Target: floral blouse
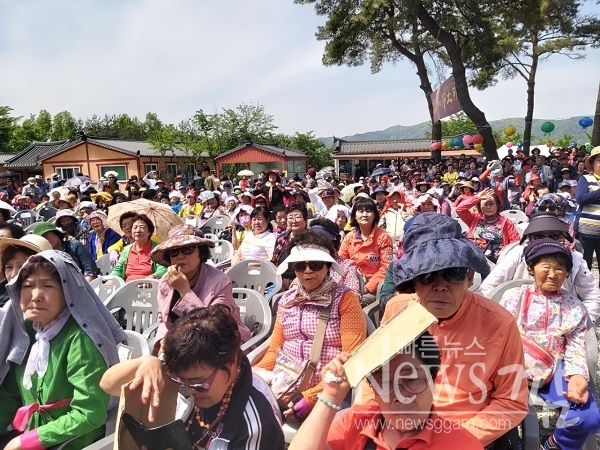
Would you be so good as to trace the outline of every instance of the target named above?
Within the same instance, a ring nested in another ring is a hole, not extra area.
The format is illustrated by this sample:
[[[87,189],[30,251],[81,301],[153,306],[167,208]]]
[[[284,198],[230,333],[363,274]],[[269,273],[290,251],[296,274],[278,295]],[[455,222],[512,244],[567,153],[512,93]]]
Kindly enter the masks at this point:
[[[534,288],[526,287],[518,287],[507,290],[502,297],[499,303],[518,320],[526,290],[530,289],[530,303],[520,326],[520,332],[527,335],[555,355],[563,354],[565,366],[565,376],[580,375],[589,380],[587,361],[587,350],[585,340],[588,315],[586,307],[581,300],[562,289],[555,295],[546,296]]]

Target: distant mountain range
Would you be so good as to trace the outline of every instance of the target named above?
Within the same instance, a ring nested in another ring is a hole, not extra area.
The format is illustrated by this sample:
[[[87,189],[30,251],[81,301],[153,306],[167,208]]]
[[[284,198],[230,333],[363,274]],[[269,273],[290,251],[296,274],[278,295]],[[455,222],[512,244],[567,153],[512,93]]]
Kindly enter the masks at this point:
[[[556,120],[550,119],[534,119],[532,131],[533,135],[532,140],[533,142],[559,139],[566,134],[574,136],[573,140],[580,144],[590,141],[584,131],[578,124],[579,119],[587,115],[583,115],[565,119]],[[337,136],[335,137],[350,141],[383,140],[422,139],[426,138],[426,132],[431,131],[431,127],[429,122],[424,122],[411,126],[395,125],[384,130],[367,132],[343,137]],[[506,119],[495,120],[490,122],[493,130],[502,130],[508,125],[514,125],[519,133],[523,134],[524,126],[524,118],[504,118]],[[555,128],[549,137],[544,137],[544,133],[541,130],[541,125],[548,121],[554,123]],[[326,147],[330,148],[333,144],[333,137],[319,138],[324,143]],[[591,134],[592,127],[589,127],[586,131]],[[593,117],[593,114],[589,114],[588,117]]]

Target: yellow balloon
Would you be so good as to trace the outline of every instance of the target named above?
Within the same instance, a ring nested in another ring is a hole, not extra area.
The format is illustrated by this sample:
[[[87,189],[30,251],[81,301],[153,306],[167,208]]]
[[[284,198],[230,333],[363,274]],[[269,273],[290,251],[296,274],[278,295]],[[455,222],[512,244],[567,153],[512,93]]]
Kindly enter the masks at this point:
[[[481,144],[475,144],[474,147],[477,151],[479,151],[483,149],[483,145]]]
[[[506,136],[511,136],[515,134],[516,133],[516,129],[513,125],[509,125],[505,127],[504,132]]]
[[[448,149],[448,143],[446,142],[442,142],[442,149]]]

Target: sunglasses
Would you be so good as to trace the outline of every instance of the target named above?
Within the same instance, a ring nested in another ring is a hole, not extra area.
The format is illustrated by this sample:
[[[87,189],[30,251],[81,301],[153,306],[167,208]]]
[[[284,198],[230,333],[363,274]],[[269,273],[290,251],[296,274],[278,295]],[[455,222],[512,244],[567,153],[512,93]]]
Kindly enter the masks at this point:
[[[531,240],[536,240],[540,239],[549,238],[558,241],[562,240],[564,237],[562,233],[556,232],[558,233],[539,233],[531,234],[530,237]]]
[[[178,249],[173,249],[166,252],[166,256],[169,258],[177,257],[178,256],[180,252],[185,255],[189,255],[193,254],[196,248],[197,247],[186,247]]]
[[[425,284],[425,285],[433,283],[437,278],[440,273],[444,280],[454,284],[457,284],[463,281],[466,277],[467,273],[469,269],[462,267],[460,268],[449,268],[438,271],[428,273],[417,276],[415,280],[421,284]]]
[[[173,381],[177,384],[184,387],[195,391],[201,393],[205,393],[209,391],[216,377],[217,373],[220,370],[217,368],[212,374],[207,381],[203,383],[191,384],[186,383],[184,380],[171,373],[169,370],[166,375]]]
[[[554,204],[545,204],[538,207],[538,211],[549,211],[554,212],[559,208]]]
[[[326,263],[322,261],[309,261],[307,262],[297,262],[293,264],[293,270],[296,272],[304,272],[308,266],[312,271],[318,271],[322,270]]]

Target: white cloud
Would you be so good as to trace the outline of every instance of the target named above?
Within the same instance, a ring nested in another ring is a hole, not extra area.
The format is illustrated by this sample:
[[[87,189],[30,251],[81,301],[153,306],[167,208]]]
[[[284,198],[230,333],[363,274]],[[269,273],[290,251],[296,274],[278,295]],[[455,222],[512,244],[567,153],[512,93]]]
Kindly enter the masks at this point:
[[[143,118],[146,112],[153,111],[165,122],[179,123],[201,108],[208,112],[249,102],[262,103],[284,133],[314,130],[318,136],[345,135],[386,128],[396,124],[411,125],[428,119],[428,113],[414,68],[407,62],[385,66],[380,73],[372,75],[368,64],[361,67],[322,67],[323,44],[314,37],[318,24],[323,22],[311,6],[295,5],[292,0],[214,1],[176,0],[167,2],[160,0],[91,0],[86,2],[29,0],[25,2],[0,2],[0,58],[2,65],[0,72],[1,102],[14,108],[16,114],[25,115],[46,109],[52,113],[67,110],[77,117],[123,113]],[[583,63],[557,57],[541,67],[537,84],[536,117],[565,117],[592,112],[595,102],[600,51],[593,51]],[[512,116],[523,117],[525,112],[525,83],[515,79],[483,92],[473,92],[474,101],[492,119]]]

